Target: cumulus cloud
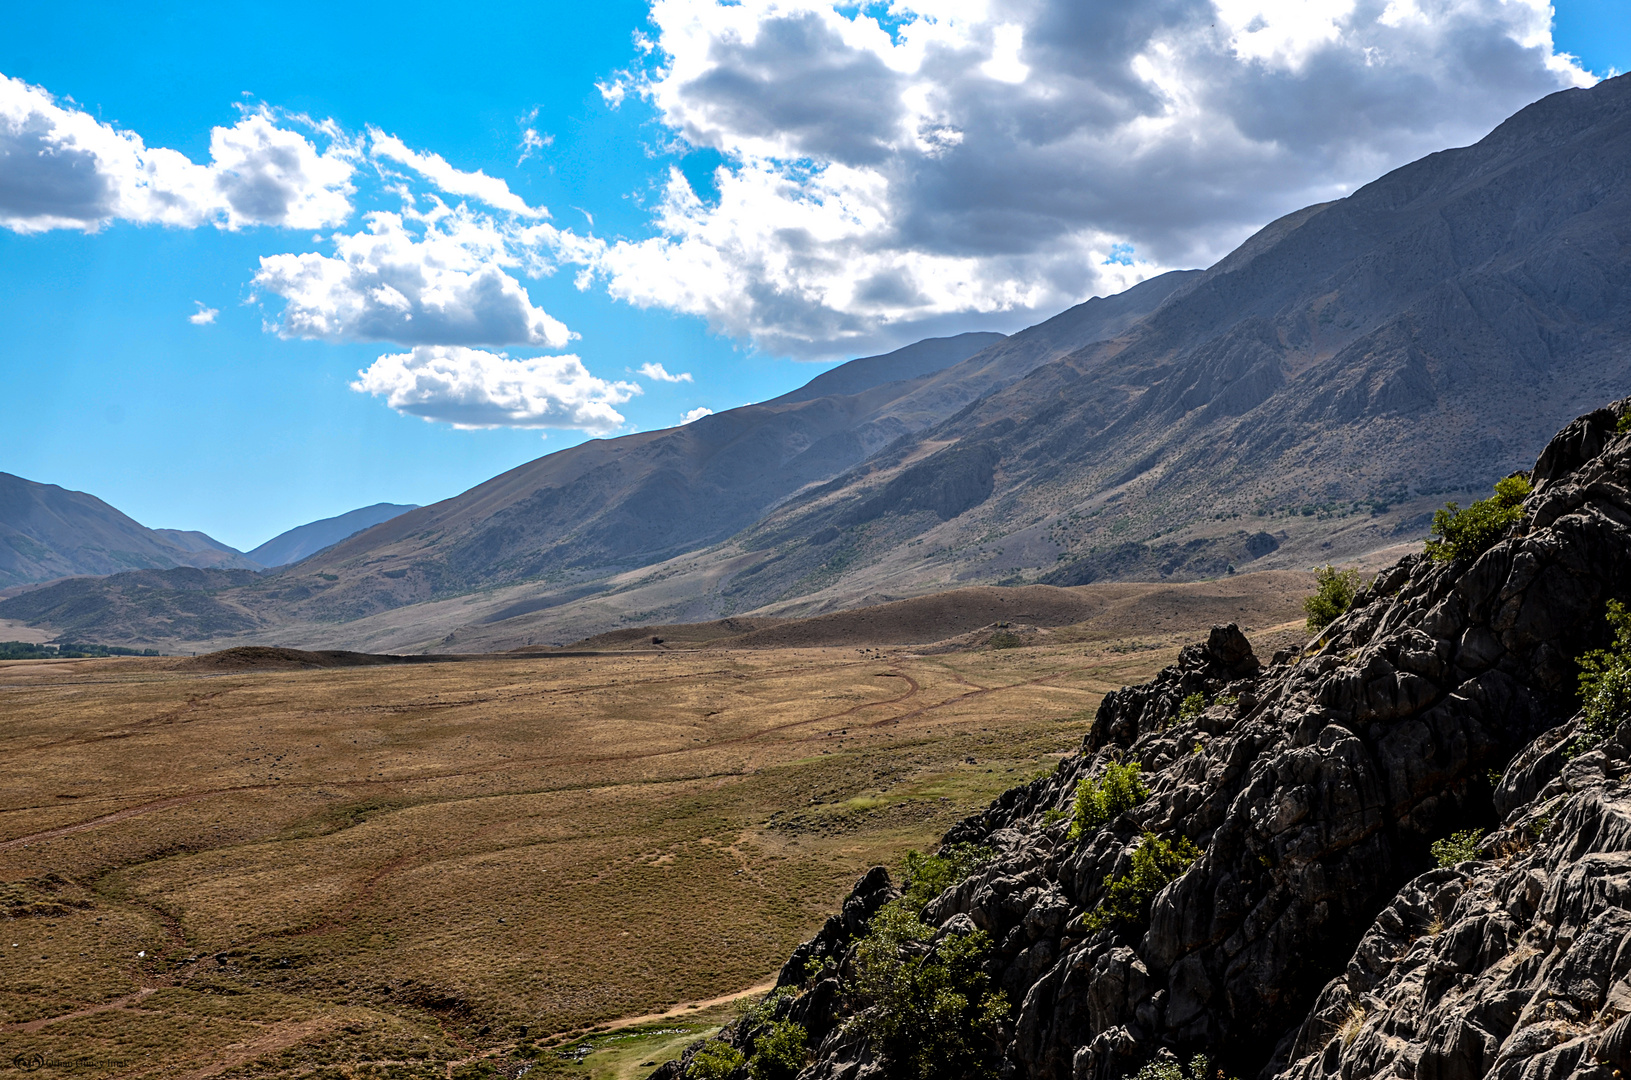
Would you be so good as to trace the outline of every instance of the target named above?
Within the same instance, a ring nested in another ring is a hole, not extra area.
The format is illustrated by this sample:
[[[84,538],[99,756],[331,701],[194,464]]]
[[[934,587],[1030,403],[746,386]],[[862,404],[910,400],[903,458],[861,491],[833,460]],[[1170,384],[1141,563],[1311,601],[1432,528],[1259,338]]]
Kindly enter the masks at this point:
[[[671,383],[692,382],[694,377],[688,372],[674,374],[668,373],[662,363],[645,363],[637,373],[651,380]]]
[[[649,66],[597,85],[609,105],[638,93],[653,105],[676,139],[723,155],[709,192],[699,192],[678,169],[669,172],[649,237],[618,240],[553,233],[556,257],[579,263],[620,299],[704,316],[715,329],[773,350],[815,355],[898,341],[956,318],[1012,325],[1173,267],[1209,264],[1270,218],[1341,194],[1426,152],[1472,141],[1528,101],[1592,78],[1551,46],[1548,0],[1038,0],[997,6],[962,0],[924,0],[890,7],[886,25],[873,15],[881,5],[795,0],[653,0]]]
[[[706,416],[713,415],[713,410],[706,407],[699,406],[684,413],[681,420],[681,426],[689,424]]]
[[[218,309],[208,307],[201,302],[194,301],[197,310],[192,314],[188,316],[188,321],[194,325],[202,326],[213,324],[219,313]]]
[[[589,372],[577,356],[564,355],[515,360],[504,354],[455,346],[419,346],[406,353],[381,356],[350,385],[353,390],[385,398],[390,407],[402,413],[464,429],[507,427],[577,429],[597,435],[611,434],[623,426],[626,420],[614,407],[641,392],[637,384],[600,379]]]
[[[547,209],[531,207],[511,191],[504,180],[488,176],[479,170],[473,173],[458,170],[437,154],[414,151],[397,138],[370,128],[370,151],[376,157],[394,161],[416,172],[444,193],[476,199],[487,205],[524,218],[548,217]],[[534,132],[529,131],[539,146],[543,145]]]
[[[146,146],[139,134],[114,128],[20,80],[0,75],[0,226],[24,233],[66,228],[94,231],[115,220],[189,227],[210,224],[227,229],[261,224],[310,230],[342,222],[351,214],[352,147],[334,137],[321,153],[309,138],[278,123],[279,118],[266,109],[247,112],[236,125],[211,130],[211,162],[204,166],[171,149]]]
[[[277,329],[282,336],[335,340],[386,340],[408,345],[541,345],[560,349],[574,337],[561,322],[533,305],[524,287],[507,271],[520,263],[515,232],[461,206],[453,210],[442,206],[426,216],[381,211],[368,213],[364,231],[333,236],[335,254],[291,253],[263,257],[253,283],[287,301]]]

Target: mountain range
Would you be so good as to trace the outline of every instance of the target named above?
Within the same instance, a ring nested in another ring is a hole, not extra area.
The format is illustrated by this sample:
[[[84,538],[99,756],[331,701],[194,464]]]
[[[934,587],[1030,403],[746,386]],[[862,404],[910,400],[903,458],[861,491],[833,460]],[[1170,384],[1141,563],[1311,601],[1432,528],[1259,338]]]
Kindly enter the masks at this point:
[[[13,590],[21,586],[63,578],[110,575],[126,571],[184,568],[238,570],[259,570],[300,560],[371,526],[418,507],[381,503],[287,530],[246,554],[199,531],[147,528],[95,496],[0,472],[0,589]]]
[[[200,532],[148,529],[96,497],[0,472],[0,588],[76,575],[107,575],[129,570],[184,567],[255,568],[260,565]]]
[[[313,647],[483,649],[574,639],[640,622],[694,621],[745,612],[799,616],[969,584],[1193,578],[1324,562],[1420,538],[1437,504],[1487,493],[1494,480],[1526,464],[1562,422],[1622,390],[1631,371],[1631,191],[1631,80],[1624,76],[1536,101],[1475,145],[1429,155],[1337,200],[1275,220],[1210,269],[1169,273],[1014,334],[937,339],[838,367],[788,395],[672,429],[587,442],[518,467],[455,498],[404,513],[270,575],[154,569],[43,588],[0,603],[0,615],[122,644],[278,642]]]

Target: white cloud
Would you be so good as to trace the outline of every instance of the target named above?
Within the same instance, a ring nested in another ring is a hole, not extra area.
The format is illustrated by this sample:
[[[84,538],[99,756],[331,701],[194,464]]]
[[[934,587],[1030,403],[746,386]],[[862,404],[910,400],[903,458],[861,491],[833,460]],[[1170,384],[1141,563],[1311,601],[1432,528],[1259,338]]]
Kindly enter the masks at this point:
[[[693,382],[693,375],[688,372],[669,374],[662,363],[645,363],[637,373],[651,380],[672,383]]]
[[[548,217],[547,209],[531,207],[511,191],[505,180],[488,176],[479,170],[473,173],[456,169],[438,154],[413,151],[396,137],[385,134],[377,129],[370,129],[371,153],[377,158],[385,158],[405,166],[423,177],[444,193],[476,199],[494,208],[525,218]],[[536,138],[537,132],[528,132]]]
[[[201,302],[194,301],[197,309],[194,313],[188,316],[188,321],[194,325],[202,326],[214,324],[219,313],[218,309],[208,307]]]
[[[351,384],[352,390],[382,397],[399,412],[463,429],[503,427],[578,429],[597,435],[609,434],[624,426],[625,418],[613,408],[641,391],[636,383],[603,380],[591,374],[576,355],[513,359],[504,354],[460,347],[420,346],[405,354],[382,355]]]
[[[138,134],[101,123],[82,110],[60,102],[44,90],[0,74],[0,226],[24,233],[66,228],[94,231],[115,220],[192,227],[209,224],[228,229],[261,224],[309,230],[341,222],[351,213],[352,147],[333,137],[323,153],[303,134],[277,125],[278,116],[265,109],[248,112],[236,125],[211,130],[211,164],[199,165],[173,149],[146,146]]]
[[[699,406],[684,413],[681,420],[681,426],[689,424],[706,416],[713,415],[713,410],[706,407]]]
[[[521,151],[516,163],[519,166],[539,151],[554,144],[553,134],[540,134],[533,125],[540,111],[536,106],[518,120],[518,124],[522,129],[521,138],[516,148]]]
[[[370,212],[364,232],[334,235],[335,254],[284,254],[262,257],[254,283],[287,301],[277,328],[282,336],[337,340],[385,340],[410,345],[541,345],[560,349],[574,337],[563,324],[532,303],[525,289],[506,269],[519,265],[516,234],[461,206],[453,210],[439,205],[430,215]]]
[[[1207,265],[1279,213],[1339,196],[1421,154],[1474,140],[1519,107],[1551,91],[1592,81],[1576,64],[1552,51],[1548,0],[1039,0],[999,5],[970,0],[923,0],[891,6],[888,28],[868,13],[874,6],[814,0],[652,0],[651,67],[597,84],[608,105],[642,94],[676,138],[724,156],[707,194],[699,194],[678,170],[670,171],[648,237],[614,240],[551,232],[555,257],[576,263],[626,301],[705,316],[714,329],[770,349],[814,356],[887,344],[963,322],[1012,325],[1173,267]]]

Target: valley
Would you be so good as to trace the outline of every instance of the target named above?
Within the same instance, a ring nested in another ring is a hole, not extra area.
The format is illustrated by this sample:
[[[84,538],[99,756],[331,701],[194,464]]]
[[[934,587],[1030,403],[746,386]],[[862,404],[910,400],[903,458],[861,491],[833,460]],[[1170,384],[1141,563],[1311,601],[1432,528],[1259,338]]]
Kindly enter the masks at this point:
[[[0,663],[7,782],[0,810],[0,861],[8,936],[0,963],[0,1060],[41,1061],[38,1076],[486,1075],[534,1061],[540,1075],[621,1076],[728,1015],[730,1006],[685,1008],[762,984],[867,867],[934,844],[951,824],[1075,750],[1103,693],[1150,676],[1213,620],[1245,612],[1266,641],[1300,639],[1300,611],[1290,582],[1248,604],[1234,598],[1106,603],[1098,619],[991,645],[991,632],[936,653],[890,644],[889,619],[873,644],[851,627],[847,645],[731,647],[730,633],[667,627],[672,647],[628,640],[564,653],[493,655],[424,663],[314,668],[298,654],[263,650],[202,657]]]

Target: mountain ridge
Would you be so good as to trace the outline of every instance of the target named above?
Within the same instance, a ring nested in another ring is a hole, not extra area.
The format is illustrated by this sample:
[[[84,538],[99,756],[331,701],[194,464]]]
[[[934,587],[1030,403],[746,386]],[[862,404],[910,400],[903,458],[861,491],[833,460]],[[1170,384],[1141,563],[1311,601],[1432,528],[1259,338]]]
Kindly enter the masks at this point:
[[[257,562],[200,532],[148,529],[95,496],[0,472],[0,588],[32,584],[71,576],[114,573],[127,570],[190,567],[260,568]]]

